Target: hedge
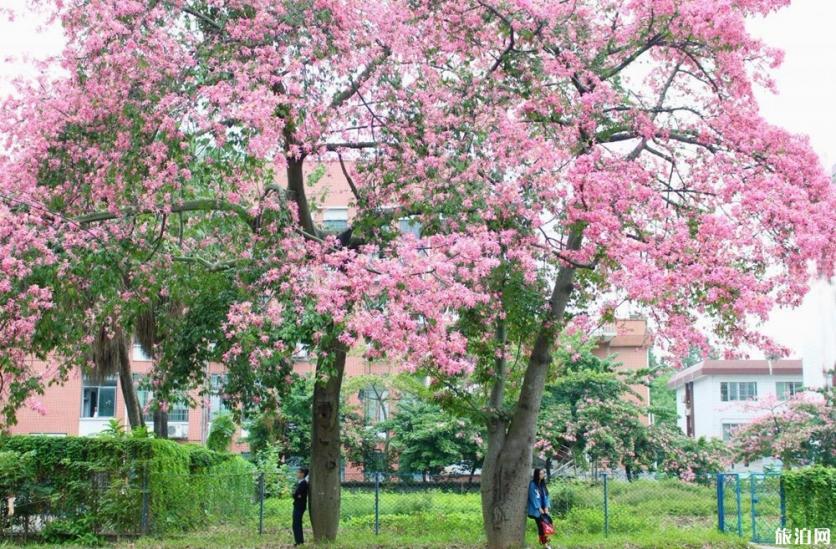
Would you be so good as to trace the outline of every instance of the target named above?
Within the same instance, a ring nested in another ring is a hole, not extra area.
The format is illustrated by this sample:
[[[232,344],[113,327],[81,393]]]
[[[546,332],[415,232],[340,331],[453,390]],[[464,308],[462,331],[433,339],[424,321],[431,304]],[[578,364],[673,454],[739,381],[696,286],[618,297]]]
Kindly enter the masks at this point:
[[[807,468],[783,472],[783,478],[789,526],[793,528],[825,528],[836,529],[836,467],[815,466]]]
[[[26,536],[36,534],[48,541],[90,542],[100,534],[115,535],[190,529],[204,524],[219,513],[229,514],[233,510],[243,511],[252,499],[254,489],[253,466],[238,456],[211,451],[201,446],[150,438],[96,437],[0,436],[0,496],[15,496],[15,514],[9,517],[5,504],[0,511],[0,533]]]

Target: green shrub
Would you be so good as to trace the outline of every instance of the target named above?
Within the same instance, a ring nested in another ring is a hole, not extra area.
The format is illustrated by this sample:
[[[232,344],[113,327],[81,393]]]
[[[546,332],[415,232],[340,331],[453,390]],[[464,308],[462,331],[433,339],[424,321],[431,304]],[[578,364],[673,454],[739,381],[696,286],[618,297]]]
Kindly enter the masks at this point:
[[[206,441],[206,446],[211,450],[218,452],[226,452],[229,448],[236,430],[237,429],[230,413],[223,413],[216,416],[211,424],[210,431]]]
[[[549,488],[549,494],[551,502],[551,514],[555,517],[564,517],[568,514],[570,510],[577,506],[580,499],[579,488],[578,484],[571,482],[553,482]]]
[[[169,440],[112,435],[100,437],[0,436],[0,492],[17,497],[18,511],[2,528],[17,528],[31,524],[31,516],[48,514],[62,519],[40,533],[56,541],[82,537],[88,532],[94,535],[107,534],[135,533],[140,532],[144,492],[149,493],[149,526],[155,532],[183,530],[204,524],[214,512],[230,513],[227,503],[237,506],[252,499],[252,466],[236,455],[216,453],[196,445],[181,445]],[[243,492],[246,480],[247,499],[229,496],[220,489],[205,490],[196,497],[197,478],[205,478],[215,471],[235,476]]]
[[[784,472],[782,476],[785,492],[788,523],[793,528],[836,528],[836,468],[821,466],[812,467]]]
[[[181,445],[189,450],[189,468],[191,473],[202,473],[230,459],[233,455],[226,453],[221,453],[213,451],[203,446],[196,444],[186,444]]]
[[[102,540],[94,531],[94,522],[92,517],[86,516],[67,519],[55,519],[47,523],[44,527],[41,536],[44,542],[56,544],[65,543],[71,543],[84,546],[97,546],[102,544]]]
[[[574,508],[564,518],[556,522],[557,532],[564,532],[582,534],[586,533],[590,534],[604,532],[604,516],[602,508]],[[609,532],[614,533],[632,533],[655,529],[654,522],[654,517],[636,514],[628,508],[611,507],[609,515]]]
[[[285,497],[291,494],[295,484],[294,474],[290,470],[288,466],[280,461],[281,449],[278,445],[272,444],[268,444],[256,454],[255,463],[258,472],[264,475],[265,489],[265,497]]]

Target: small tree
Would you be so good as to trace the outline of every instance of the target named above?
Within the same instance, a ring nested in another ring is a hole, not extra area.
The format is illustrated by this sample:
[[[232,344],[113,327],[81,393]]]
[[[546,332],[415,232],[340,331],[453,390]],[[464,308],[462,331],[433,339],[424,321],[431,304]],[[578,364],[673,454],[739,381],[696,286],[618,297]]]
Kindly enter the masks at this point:
[[[231,415],[227,413],[221,413],[216,416],[212,422],[209,434],[206,441],[206,446],[211,450],[222,452],[228,451],[236,430],[236,426]]]
[[[653,443],[658,450],[658,468],[665,473],[676,476],[685,481],[707,482],[710,475],[726,470],[731,461],[731,453],[725,443],[717,439],[695,438],[684,436],[677,428],[666,425],[655,426],[651,431]]]
[[[398,408],[387,426],[392,432],[392,449],[398,456],[399,472],[420,472],[425,480],[440,473],[447,467],[453,465],[461,465],[469,469],[471,473],[480,465],[483,454],[483,432],[477,424],[465,418],[452,416],[437,404],[413,397],[401,398]]]
[[[582,465],[587,463],[612,467],[624,466],[629,476],[648,466],[644,442],[647,438],[646,427],[641,421],[646,409],[627,397],[633,392],[624,376],[616,371],[616,364],[610,360],[597,357],[587,350],[577,352],[564,350],[557,352],[559,377],[546,387],[538,427],[538,446],[543,456],[562,462],[570,461]]]
[[[763,413],[754,420],[733,432],[732,445],[736,460],[748,463],[756,459],[769,457],[780,459],[784,466],[788,468],[801,465],[818,464],[828,466],[836,466],[836,409],[834,409],[834,399],[836,395],[834,388],[827,388],[815,393],[801,393],[784,402],[771,399],[762,400],[752,406]]]

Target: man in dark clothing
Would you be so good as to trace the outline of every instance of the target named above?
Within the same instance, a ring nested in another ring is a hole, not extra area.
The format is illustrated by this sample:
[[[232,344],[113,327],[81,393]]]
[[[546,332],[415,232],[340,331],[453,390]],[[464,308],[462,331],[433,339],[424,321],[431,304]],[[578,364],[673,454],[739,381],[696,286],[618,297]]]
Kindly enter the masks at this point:
[[[293,495],[293,514],[292,527],[295,541],[295,545],[299,545],[304,544],[302,522],[304,513],[307,507],[308,497],[308,481],[307,477],[309,472],[308,468],[300,468],[297,473],[299,481]]]

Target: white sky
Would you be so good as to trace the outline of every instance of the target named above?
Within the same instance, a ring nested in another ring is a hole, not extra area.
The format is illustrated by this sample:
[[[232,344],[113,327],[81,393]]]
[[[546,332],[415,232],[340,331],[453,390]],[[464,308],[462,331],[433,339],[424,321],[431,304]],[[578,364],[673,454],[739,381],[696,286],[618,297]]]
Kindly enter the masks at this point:
[[[814,148],[828,169],[836,159],[836,27],[836,3],[832,0],[793,0],[791,6],[764,19],[758,19],[750,24],[750,31],[770,45],[785,50],[784,64],[775,72],[779,95],[764,91],[758,95],[762,112],[768,120],[794,132],[809,135]]]
[[[758,94],[762,113],[770,121],[796,133],[808,135],[812,144],[828,171],[836,159],[836,29],[836,0],[794,0],[790,7],[768,17],[751,21],[750,31],[770,45],[785,51],[784,63],[774,74],[778,89],[778,94],[763,90]],[[54,28],[47,33],[37,31],[42,19],[38,16],[25,15],[10,23],[0,16],[0,97],[10,91],[9,79],[22,75],[31,76],[24,64],[6,61],[8,57],[29,56],[39,58],[60,52],[62,41],[62,34]],[[802,332],[821,325],[820,315],[834,317],[836,304],[810,308],[808,303],[801,310],[776,312],[765,328],[766,332],[792,348],[796,357],[801,351]],[[18,9],[24,6],[25,0],[0,0],[0,7]],[[836,334],[824,334],[825,338],[836,339]],[[811,296],[808,302],[819,298]]]

